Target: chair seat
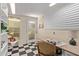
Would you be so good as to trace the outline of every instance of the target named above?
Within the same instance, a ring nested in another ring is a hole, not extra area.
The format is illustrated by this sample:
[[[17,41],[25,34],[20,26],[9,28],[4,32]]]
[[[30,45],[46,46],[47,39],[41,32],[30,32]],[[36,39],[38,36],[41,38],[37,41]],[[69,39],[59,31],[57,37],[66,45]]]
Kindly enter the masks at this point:
[[[10,43],[13,47],[16,43],[17,44],[18,41],[13,41],[15,42],[10,42]]]
[[[43,41],[37,43],[38,49],[38,53],[43,55],[50,56],[57,54],[56,53],[56,47],[55,46]]]

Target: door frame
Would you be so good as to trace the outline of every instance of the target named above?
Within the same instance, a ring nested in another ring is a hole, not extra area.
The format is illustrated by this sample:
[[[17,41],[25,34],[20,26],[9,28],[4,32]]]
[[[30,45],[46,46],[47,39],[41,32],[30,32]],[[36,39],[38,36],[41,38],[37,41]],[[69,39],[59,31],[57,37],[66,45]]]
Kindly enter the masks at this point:
[[[33,42],[37,41],[36,40],[36,36],[38,29],[38,19],[36,18],[32,19],[28,19],[27,24],[27,35],[28,43]],[[33,40],[29,40],[28,29],[29,31],[29,21],[35,21],[35,39]]]

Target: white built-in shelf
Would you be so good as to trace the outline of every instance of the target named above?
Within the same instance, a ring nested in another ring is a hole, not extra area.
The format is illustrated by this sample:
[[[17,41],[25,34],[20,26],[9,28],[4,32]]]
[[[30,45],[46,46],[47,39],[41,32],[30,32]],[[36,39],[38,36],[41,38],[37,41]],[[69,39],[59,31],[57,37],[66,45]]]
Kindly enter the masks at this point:
[[[6,24],[7,27],[8,21],[8,12],[7,3],[0,3],[0,56],[7,56],[8,50],[8,39],[7,32],[5,31],[1,32],[1,22],[5,22],[3,23]],[[4,43],[3,44],[3,42],[4,42]]]
[[[7,34],[7,32],[4,32],[0,34],[1,36]]]
[[[6,41],[3,45],[4,46],[0,49],[1,51],[2,52],[7,45]]]
[[[1,3],[1,9],[8,18],[8,12],[7,3],[3,3],[2,5]]]
[[[0,56],[4,56],[7,55],[5,54],[9,52],[7,50],[8,44],[7,43],[4,43],[2,48],[0,50],[0,54],[1,52]]]
[[[6,23],[7,25],[7,21],[0,18],[0,21],[2,21]]]

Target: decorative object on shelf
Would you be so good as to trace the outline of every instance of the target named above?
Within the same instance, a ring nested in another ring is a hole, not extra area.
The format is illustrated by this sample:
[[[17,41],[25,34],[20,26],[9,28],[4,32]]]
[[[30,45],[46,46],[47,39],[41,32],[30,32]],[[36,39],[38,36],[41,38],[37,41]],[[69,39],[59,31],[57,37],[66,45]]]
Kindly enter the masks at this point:
[[[5,22],[1,21],[1,32],[6,32],[7,30],[7,24]]]
[[[5,41],[1,41],[1,48],[3,48],[3,46],[5,43]]]
[[[44,24],[39,24],[39,28],[42,29],[44,28]]]
[[[39,29],[44,29],[44,16],[40,16],[38,19],[39,23]]]
[[[70,45],[76,46],[76,40],[75,42],[74,38],[73,38],[69,41]]]
[[[55,35],[55,32],[52,33]]]

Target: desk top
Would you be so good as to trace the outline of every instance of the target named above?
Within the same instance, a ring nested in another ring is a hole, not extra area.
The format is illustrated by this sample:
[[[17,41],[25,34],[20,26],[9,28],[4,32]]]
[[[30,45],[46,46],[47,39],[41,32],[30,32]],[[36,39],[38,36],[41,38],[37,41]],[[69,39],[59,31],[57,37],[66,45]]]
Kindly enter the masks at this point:
[[[62,48],[62,49],[71,53],[77,56],[79,56],[79,43],[78,41],[76,46],[71,45],[67,42],[63,42],[66,44],[62,45],[56,45],[57,47]],[[46,39],[45,41],[47,42]],[[43,39],[43,41],[44,41],[44,40]]]
[[[75,55],[79,56],[79,44],[76,45],[78,46],[73,46],[71,45],[67,44],[62,46],[56,46],[63,49],[64,49],[64,50],[69,52]]]

